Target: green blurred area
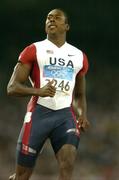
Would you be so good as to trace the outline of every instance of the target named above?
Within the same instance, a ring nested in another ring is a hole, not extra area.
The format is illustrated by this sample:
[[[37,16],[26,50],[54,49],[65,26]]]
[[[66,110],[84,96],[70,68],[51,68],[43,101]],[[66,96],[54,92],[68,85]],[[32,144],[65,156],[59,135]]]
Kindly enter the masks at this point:
[[[17,61],[19,54],[24,48],[26,46],[32,43],[46,38],[46,35],[44,31],[44,24],[47,13],[54,8],[62,8],[69,14],[71,23],[71,28],[67,36],[67,41],[84,51],[88,56],[90,67],[87,76],[87,89],[88,111],[88,117],[91,122],[91,129],[86,133],[81,135],[81,140],[80,144],[77,168],[79,170],[83,180],[85,167],[90,174],[96,174],[103,177],[107,180],[117,180],[119,176],[118,172],[119,168],[119,157],[118,159],[119,145],[118,141],[119,133],[119,120],[118,122],[119,113],[118,109],[119,105],[119,83],[118,78],[119,70],[118,51],[119,47],[118,43],[119,37],[119,26],[118,19],[119,15],[118,11],[119,3],[118,1],[104,0],[97,1],[93,0],[75,0],[71,1],[65,0],[65,2],[62,0],[58,1],[54,0],[49,1],[43,0],[44,1],[34,0],[1,0],[0,5],[0,47],[1,51],[0,56],[0,82],[1,86],[0,91],[0,112],[1,116],[0,125],[0,170],[3,165],[3,168],[0,180],[4,180],[8,172],[14,169],[15,151],[16,142],[19,131],[22,124],[27,102],[28,102],[29,98],[11,98],[6,96],[6,87],[14,67]],[[44,155],[41,156],[42,162],[46,161],[45,157],[52,157],[51,147],[47,146]],[[53,174],[53,168],[49,168],[49,173]],[[42,173],[46,174],[46,171],[42,169]],[[1,159],[5,162],[1,165]],[[87,176],[85,180],[91,180]],[[10,168],[6,167],[8,163]],[[84,165],[84,169],[82,168],[82,164]],[[109,171],[112,172],[109,176]],[[94,180],[98,180],[95,177]],[[45,167],[47,162],[43,167]]]

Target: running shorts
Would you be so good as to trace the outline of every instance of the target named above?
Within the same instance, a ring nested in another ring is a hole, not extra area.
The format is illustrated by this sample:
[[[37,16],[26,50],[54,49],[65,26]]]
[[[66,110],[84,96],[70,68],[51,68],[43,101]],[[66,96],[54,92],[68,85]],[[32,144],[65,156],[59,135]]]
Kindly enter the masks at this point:
[[[74,145],[77,149],[78,147],[80,134],[76,124],[75,116],[71,110],[71,106],[63,109],[57,110],[53,110],[37,104],[34,109],[33,112],[28,112],[26,113],[24,122],[18,139],[17,146],[17,164],[27,167],[34,167],[38,155],[42,150],[43,146],[46,140],[49,139],[55,153],[56,154],[63,145],[68,144]]]

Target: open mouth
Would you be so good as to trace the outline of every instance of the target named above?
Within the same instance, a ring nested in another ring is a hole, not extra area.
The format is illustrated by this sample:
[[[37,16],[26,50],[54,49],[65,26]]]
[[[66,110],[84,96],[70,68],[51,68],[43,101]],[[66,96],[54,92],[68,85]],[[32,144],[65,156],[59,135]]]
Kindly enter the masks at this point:
[[[51,23],[48,27],[53,29],[54,28],[58,27],[57,26],[52,24]]]
[[[51,25],[50,28],[55,28],[57,26]]]

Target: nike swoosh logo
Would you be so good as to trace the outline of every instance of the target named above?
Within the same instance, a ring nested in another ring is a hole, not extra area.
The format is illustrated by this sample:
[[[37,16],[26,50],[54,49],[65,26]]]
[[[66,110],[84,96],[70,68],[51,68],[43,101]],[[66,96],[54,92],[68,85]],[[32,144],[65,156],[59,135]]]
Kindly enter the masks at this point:
[[[68,54],[68,56],[71,56],[69,57],[74,56],[76,55]]]

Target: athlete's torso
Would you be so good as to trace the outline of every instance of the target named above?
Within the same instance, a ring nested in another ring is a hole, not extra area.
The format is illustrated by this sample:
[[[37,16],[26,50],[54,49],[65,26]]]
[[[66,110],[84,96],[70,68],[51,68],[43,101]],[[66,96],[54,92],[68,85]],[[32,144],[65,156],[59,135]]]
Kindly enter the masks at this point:
[[[66,42],[65,43],[64,45],[59,48],[54,44],[50,41],[46,39],[42,41],[34,43],[36,56],[37,65],[38,73],[35,72],[32,78],[33,83],[37,80],[40,88],[41,88],[47,84],[47,83],[53,79],[54,79],[54,85],[56,88],[56,93],[54,97],[38,97],[37,102],[39,104],[54,110],[65,108],[70,106],[72,101],[72,95],[75,83],[75,78],[77,74],[80,74],[80,72],[83,68],[84,64],[84,57],[82,51],[71,45]]]
[[[54,79],[54,84],[56,88],[56,93],[54,97],[39,97],[38,100],[38,104],[40,104],[47,107],[55,110],[67,107],[69,107],[71,103],[72,99],[72,94],[74,87],[75,82],[75,78],[78,72],[82,69],[83,63],[83,56],[82,52],[67,43],[66,43],[61,47],[60,48],[55,45],[51,42],[47,40],[43,40],[45,41],[35,43],[36,48],[38,65],[40,70],[40,86],[43,87],[47,83],[53,79]]]

